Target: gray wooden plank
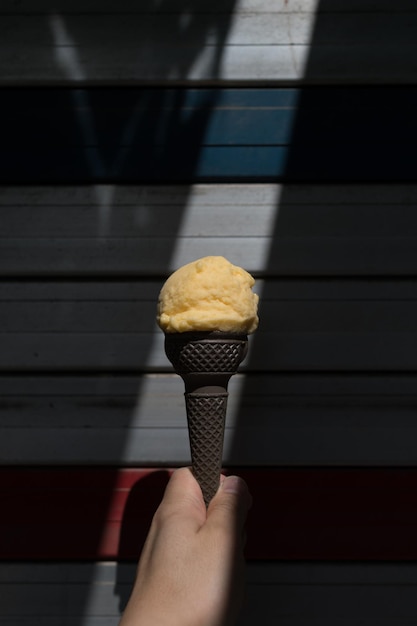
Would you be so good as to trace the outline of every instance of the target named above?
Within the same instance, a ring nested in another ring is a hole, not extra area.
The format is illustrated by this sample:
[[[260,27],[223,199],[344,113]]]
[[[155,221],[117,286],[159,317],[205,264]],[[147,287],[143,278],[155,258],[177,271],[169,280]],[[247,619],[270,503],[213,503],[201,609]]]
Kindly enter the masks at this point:
[[[184,206],[174,204],[162,206],[140,206],[137,202],[131,206],[112,205],[109,217],[109,226],[113,237],[131,238],[148,236],[153,237],[176,237],[181,226],[182,237],[216,236],[222,231],[225,236],[233,236],[237,231],[243,236],[267,236],[273,227],[276,208],[273,204],[261,206],[241,205],[229,206],[201,204],[195,207],[187,207],[189,214],[185,216]],[[35,239],[39,237],[82,237],[94,239],[100,234],[101,207],[92,205],[76,206],[52,206],[39,207],[31,206],[10,206],[1,208],[3,218],[2,237]]]
[[[252,624],[260,605],[265,607],[264,614],[268,615],[269,623],[275,623],[290,613],[293,619],[302,612],[306,617],[318,619],[323,616],[324,609],[327,613],[327,624],[331,623],[329,617],[354,620],[359,615],[366,619],[382,617],[394,619],[405,617],[417,617],[414,599],[415,585],[389,586],[372,586],[362,587],[358,585],[337,586],[329,584],[305,588],[288,585],[282,585],[272,591],[269,586],[248,587],[244,624]],[[9,588],[9,593],[2,600],[2,608],[3,618],[13,613],[19,598],[21,615],[40,614],[43,610],[45,616],[55,616],[61,613],[66,602],[68,606],[79,606],[85,599],[85,586],[73,584],[60,589],[60,593],[51,593],[51,585],[34,586],[21,584],[18,588]],[[99,611],[105,615],[120,615],[117,606],[118,598],[113,596],[112,586],[101,585],[94,588],[94,607],[88,607],[89,611]],[[271,621],[275,617],[277,621]]]
[[[148,56],[152,50],[156,52],[161,42],[167,47],[171,47],[175,56],[175,48],[184,46],[196,52],[201,48],[218,46],[221,35],[227,33],[227,45],[250,45],[254,42],[260,45],[308,44],[310,32],[309,25],[310,14],[287,14],[286,19],[280,12],[241,14],[235,14],[232,28],[228,33],[230,17],[226,10],[217,14],[207,13],[199,15],[199,22],[187,28],[181,14],[145,13],[137,15],[131,13],[125,14],[95,14],[69,15],[61,18],[74,48],[97,46],[98,51],[106,44],[112,46],[117,44],[127,48],[133,46],[138,51]],[[51,31],[54,27],[54,20],[61,19],[59,14],[49,16],[50,25],[45,16],[33,15],[20,16],[3,16],[0,26],[0,50],[7,51],[10,47],[15,48],[17,42],[23,42],[29,46],[51,46]],[[341,20],[341,31],[346,21],[348,27],[355,16],[346,16],[342,13],[337,19]],[[69,41],[57,38],[53,43],[57,47],[68,45]],[[394,14],[391,18],[403,22],[403,14]],[[412,23],[417,17],[416,13],[410,13],[409,18]],[[381,15],[382,25],[389,15]]]
[[[415,447],[416,429],[413,419],[415,408],[404,411],[397,410],[361,411],[334,411],[332,416],[327,416],[325,411],[281,411],[277,409],[275,419],[269,420],[260,419],[257,427],[226,428],[223,458],[223,466],[244,465],[248,467],[290,466],[372,467],[376,465],[388,467],[408,467],[417,463]],[[3,465],[31,465],[44,466],[52,464],[78,465],[87,463],[91,466],[114,465],[125,467],[137,464],[152,467],[174,467],[191,464],[187,428],[100,428],[83,427],[61,428],[21,428],[3,427],[0,445],[0,458]],[[185,406],[183,412],[183,425],[185,421]]]
[[[333,583],[338,586],[361,585],[380,585],[405,586],[417,584],[417,565],[413,562],[285,562],[277,561],[265,562],[249,561],[246,565],[246,580],[248,585],[303,585],[314,586],[314,584],[327,585]],[[117,563],[113,561],[87,562],[64,562],[60,561],[52,563],[28,562],[0,562],[0,583],[24,584],[33,583],[77,584],[108,585],[115,584],[116,578],[124,585],[132,584],[136,573],[136,562]]]
[[[154,428],[185,428],[185,419],[182,381],[169,375],[139,376],[129,395],[117,395],[105,390],[101,396],[87,395],[61,396],[56,394],[57,381],[46,375],[50,390],[42,396],[18,395],[2,390],[1,407],[2,413],[0,421],[2,428],[40,430],[49,428],[62,429],[115,429]],[[245,378],[241,376],[229,383],[229,394],[227,428],[238,430],[256,428],[253,424],[253,413],[256,409],[257,422],[264,432],[275,426],[279,419],[279,428],[308,428],[312,427],[331,428],[337,427],[359,429],[372,427],[379,422],[380,428],[389,428],[390,424],[399,430],[414,427],[413,413],[417,402],[417,390],[404,396],[390,392],[380,396],[353,394],[291,396],[284,389],[282,393],[273,393],[269,388],[280,383],[280,376],[253,376]],[[392,387],[392,377],[384,375],[381,379],[380,388],[385,384]],[[257,393],[251,391],[255,385],[259,385]]]
[[[90,279],[86,280],[51,278],[47,279],[11,280],[1,282],[0,305],[15,303],[17,308],[24,303],[48,303],[55,305],[59,303],[78,306],[95,303],[99,307],[99,303],[113,303],[116,307],[124,304],[128,306],[135,303],[154,308],[147,310],[153,320],[159,292],[166,278],[155,280],[109,279],[101,281]],[[341,280],[336,277],[331,279],[308,279],[297,278],[291,279],[257,278],[253,289],[261,298],[260,307],[264,302],[270,304],[278,301],[287,303],[303,301],[324,302],[351,301],[356,304],[361,301],[378,302],[392,300],[393,304],[407,301],[412,303],[417,297],[415,281],[408,278],[377,280],[370,278],[357,279],[353,278]]]
[[[395,371],[400,372],[415,371],[417,367],[417,333],[329,333],[323,332],[311,333],[295,332],[259,335],[251,350],[249,359],[241,365],[241,370],[289,372],[320,371],[351,372]],[[169,366],[164,353],[162,333],[157,334],[154,341],[151,335],[109,333],[92,335],[50,333],[46,335],[9,333],[1,335],[2,352],[0,360],[0,371],[5,372],[48,372],[52,371],[71,372],[86,372],[167,371]],[[276,346],[276,354],[271,353],[271,345]]]
[[[3,15],[0,26],[0,51],[16,47],[16,42],[32,47],[51,46],[51,35],[54,31],[54,20],[61,19],[69,38],[59,40],[58,35],[53,43],[56,48],[71,45],[77,48],[96,46],[101,51],[104,45],[113,46],[117,44],[127,48],[135,45],[137,51],[148,56],[162,44],[173,49],[184,46],[191,50],[222,45],[229,46],[279,46],[310,45],[313,31],[318,45],[353,46],[360,45],[381,46],[381,42],[389,39],[389,45],[414,44],[414,35],[417,25],[417,10],[404,11],[392,10],[385,12],[335,12],[319,14],[316,24],[316,31],[313,30],[314,12],[280,12],[271,3],[269,12],[246,12],[234,11],[231,25],[226,3],[223,10],[216,13],[195,13],[199,21],[187,28],[185,20],[181,13],[145,12],[139,14],[131,13],[101,13],[59,16],[58,12],[49,15],[49,19],[37,14],[9,16]]]
[[[413,332],[354,333],[332,332],[296,332],[260,333],[254,342],[249,358],[242,366],[241,370],[270,371],[342,371],[346,372],[363,371],[415,371],[417,367],[417,334]],[[0,358],[0,371],[104,371],[167,371],[168,364],[164,354],[162,333],[152,334],[124,334],[109,333],[103,334],[49,333],[44,335],[31,333],[5,333],[1,335],[2,351]],[[276,346],[276,353],[271,353],[271,345]]]
[[[281,374],[274,373],[258,375],[237,374],[230,380],[229,389],[235,393],[242,394],[257,403],[275,396],[278,405],[299,406],[305,404],[309,406],[375,406],[410,405],[415,401],[417,393],[417,380],[414,373],[398,375],[392,374],[340,374],[323,373]],[[98,408],[118,408],[125,399],[133,409],[140,388],[155,403],[159,394],[169,396],[168,405],[182,387],[181,379],[174,374],[114,375],[72,375],[65,376],[50,374],[18,376],[3,374],[0,378],[0,392],[5,408],[25,408],[25,398],[33,402],[74,402],[81,410],[83,401],[91,403],[91,409],[96,401]],[[22,403],[8,407],[7,400],[14,397]]]
[[[291,626],[351,626],[351,617],[345,618],[341,618],[331,615],[329,622],[323,617],[292,618],[292,616],[287,616],[283,619],[280,615],[280,624],[291,624]],[[52,618],[44,617],[39,621],[34,622],[32,617],[28,618],[7,618],[6,622],[0,621],[5,626],[40,626],[57,626],[56,616]],[[83,618],[82,624],[86,626],[118,626],[120,616],[114,617],[93,617]],[[271,613],[268,608],[261,604],[262,600],[259,599],[256,611],[256,616],[259,620],[260,614],[263,618],[263,623],[272,626],[276,623],[276,616],[274,612]],[[378,616],[374,618],[366,618],[360,622],[365,626],[390,626],[394,623],[399,623],[390,617],[382,617]],[[402,626],[414,626],[415,622],[415,617],[400,617]],[[79,626],[80,622],[80,617],[73,617],[65,620],[65,626]],[[253,617],[251,613],[248,622],[244,616],[237,624],[241,626],[247,624],[253,624]]]
[[[258,286],[261,296],[259,331],[250,339],[249,359],[241,366],[244,371],[320,371],[324,370],[337,371],[404,371],[417,369],[415,324],[417,295],[414,281],[404,280],[393,284],[388,281],[349,281],[334,281],[265,281]],[[146,282],[143,294],[140,283],[84,282],[48,283],[35,282],[5,283],[0,301],[1,339],[3,349],[0,355],[0,370],[35,371],[53,370],[104,371],[124,371],[130,369],[141,371],[169,371],[170,367],[163,348],[163,333],[157,328],[155,320],[158,292],[162,282]],[[270,345],[276,345],[276,351],[270,351]]]
[[[318,81],[375,83],[384,79],[394,83],[411,82],[415,73],[415,48],[412,23],[415,18],[415,11],[408,13],[335,12],[331,14],[321,13],[315,22],[313,12],[270,12],[198,13],[191,22],[185,18],[172,20],[166,15],[157,13],[153,16],[117,15],[64,15],[56,12],[45,15],[4,16],[4,42],[0,65],[2,84],[16,84],[53,82],[57,83],[143,81],[257,80],[314,82]],[[151,20],[144,30],[145,36],[134,37],[135,29],[130,30],[137,18],[139,31],[144,20]],[[17,39],[9,34],[18,30]]]
[[[8,277],[29,276],[102,276],[153,277],[173,271],[178,267],[206,255],[224,255],[233,263],[244,267],[253,274],[271,276],[383,276],[414,276],[417,263],[417,238],[412,233],[406,237],[278,237],[160,237],[102,238],[88,239],[70,238],[0,239],[1,274]]]
[[[45,185],[20,187],[16,186],[3,186],[0,190],[0,207],[11,205],[18,207],[74,207],[80,205],[86,207],[101,207],[106,200],[113,206],[136,206],[140,210],[151,206],[156,208],[160,205],[165,206],[183,206],[186,201],[193,205],[206,204],[216,204],[220,202],[230,205],[234,202],[245,204],[245,197],[247,202],[253,202],[256,197],[261,204],[270,203],[282,189],[281,185],[264,184],[244,185],[177,185],[173,186],[139,185],[126,186],[109,184],[85,186],[80,185],[51,187]],[[381,200],[384,194],[384,186],[378,185],[374,186],[370,185],[366,189],[378,193]],[[417,187],[411,186],[411,193],[417,194]],[[333,190],[337,189],[332,185]]]
[[[224,461],[226,465],[301,465],[400,466],[415,465],[417,461],[415,445],[417,389],[415,376],[388,375],[370,376],[301,375],[293,376],[261,375],[238,375],[231,379],[226,426]],[[146,465],[181,465],[190,463],[182,380],[177,375],[154,375],[122,377],[106,376],[31,376],[0,376],[0,462],[4,464],[73,464]]]
[[[154,187],[96,186],[65,188],[6,187],[1,190],[0,199],[3,228],[0,240],[0,273],[4,276],[41,275],[113,275],[158,276],[205,254],[221,254],[255,274],[280,275],[414,275],[416,264],[416,221],[414,208],[417,196],[415,185],[330,185],[226,185],[159,188]]]
[[[39,429],[46,428],[148,428],[184,428],[183,382],[174,374],[150,374],[138,376],[34,376],[0,376],[1,422],[2,427]],[[302,428],[314,423],[329,427],[337,420],[346,427],[350,420],[356,415],[354,426],[372,426],[379,412],[381,426],[395,423],[394,416],[398,411],[398,425],[406,426],[417,401],[417,383],[413,375],[356,375],[344,376],[316,374],[282,375],[277,374],[251,375],[238,374],[229,381],[228,428],[251,427],[254,408],[260,422],[266,428],[279,418],[281,424],[291,424],[292,418]],[[414,422],[411,418],[407,426],[412,427]]]
[[[238,622],[239,626],[253,624],[255,619],[271,625],[278,623],[290,626],[330,625],[347,626],[353,623],[360,623],[368,626],[416,623],[414,595],[416,568],[414,564],[348,564],[284,563],[258,564],[252,563],[247,566],[247,587],[244,607]],[[129,594],[134,577],[135,564],[109,563],[93,564],[65,563],[36,565],[30,564],[1,564],[0,577],[3,581],[0,587],[0,623],[22,626],[33,624],[48,625],[62,623],[73,626],[82,624],[86,626],[117,626],[121,610]]]
[[[133,205],[114,204],[111,208],[109,218],[109,228],[112,238],[138,239],[175,237],[180,233],[181,237],[193,238],[233,237],[238,232],[240,237],[251,237],[268,238],[273,230],[277,218],[276,238],[281,239],[295,237],[315,238],[336,237],[343,239],[377,238],[412,237],[417,228],[414,206],[406,203],[378,204],[351,203],[332,205],[326,203],[292,204],[286,202],[262,204],[255,198],[252,204],[241,204],[238,199],[233,206],[200,203],[196,206],[176,204],[154,205],[150,204],[141,206],[138,201]],[[102,207],[93,205],[73,205],[66,206],[4,205],[0,208],[2,216],[2,237],[19,238],[33,240],[39,238],[89,238],[93,240],[99,238]]]
[[[295,331],[291,332],[260,333],[251,345],[248,360],[242,364],[241,370],[264,371],[332,371],[336,372],[373,371],[415,371],[417,367],[417,332],[329,332],[323,331],[311,332]],[[162,333],[70,333],[22,333],[4,333],[0,335],[2,350],[0,357],[0,370],[4,372],[57,371],[95,372],[154,371],[167,371],[169,365],[164,352]],[[271,346],[275,346],[276,350],[271,352]]]
[[[383,209],[386,205],[413,206],[417,200],[417,185],[412,183],[408,184],[320,184],[275,184],[271,183],[229,184],[216,184],[170,185],[163,186],[151,185],[63,185],[51,187],[46,185],[4,186],[0,187],[0,207],[6,210],[10,206],[22,209],[33,207],[46,209],[73,208],[80,206],[85,209],[102,207],[106,203],[115,209],[126,207],[137,208],[139,214],[147,208],[186,206],[193,210],[205,206],[244,207],[248,205],[254,208],[263,206],[274,207],[278,204],[305,205],[312,206],[324,204],[334,208],[349,205],[377,205]]]
[[[264,12],[268,13],[276,11],[285,13],[302,12],[351,12],[390,12],[411,11],[415,10],[415,4],[413,0],[398,0],[393,8],[391,0],[241,0],[237,1],[213,0],[201,0],[192,7],[192,13],[220,13],[232,10],[239,13],[251,12]],[[183,8],[183,0],[166,0],[155,5],[154,0],[143,0],[139,3],[134,0],[122,0],[115,5],[111,0],[50,0],[20,0],[19,5],[13,0],[2,0],[1,14],[40,14],[57,13],[70,14],[83,12],[102,13],[131,13],[154,12],[162,13],[181,12]]]
[[[258,45],[250,46],[232,46],[224,48],[222,54],[220,48],[209,49],[202,61],[203,53],[195,49],[178,48],[173,59],[171,47],[158,46],[158,56],[153,57],[153,49],[140,56],[134,46],[115,51],[109,47],[98,49],[91,46],[77,50],[77,63],[69,65],[59,50],[66,50],[61,46],[54,55],[49,48],[23,49],[16,46],[11,47],[1,56],[0,68],[2,85],[63,84],[110,84],[155,83],[169,78],[171,84],[204,81],[236,81],[247,84],[253,81],[267,81],[275,83],[301,81],[305,84],[316,84],[324,81],[336,84],[379,84],[384,81],[393,84],[412,84],[415,71],[416,45],[410,44],[379,47],[368,44],[347,47],[332,45],[314,46],[314,56],[309,60],[310,45],[280,46]],[[219,70],[217,61],[219,55],[223,59]],[[175,68],[189,67],[186,72]]]
[[[289,295],[285,284],[274,281],[264,281],[262,290],[260,284],[257,290],[261,295],[259,311],[261,323],[253,341],[263,333],[370,333],[380,333],[415,332],[415,320],[417,316],[417,290],[414,281],[408,280],[390,290],[390,285],[383,284],[380,296],[380,282],[362,284],[362,297],[356,295],[352,283],[346,291],[343,283],[334,280],[321,283],[317,281],[304,292],[305,281],[291,284],[293,295]],[[159,289],[163,282],[148,285],[148,294],[141,294],[141,283],[132,286],[129,299],[129,283],[125,291],[120,284],[114,290],[112,282],[80,284],[80,291],[77,283],[61,283],[56,290],[54,283],[48,282],[36,293],[36,284],[7,283],[4,289],[7,299],[0,298],[0,320],[2,333],[78,334],[101,333],[157,333],[155,320]],[[318,297],[314,292],[316,284],[321,293]],[[13,291],[18,294],[16,300],[13,296]]]
[[[367,12],[371,11],[380,12],[412,11],[416,9],[413,0],[398,0],[393,8],[391,0],[240,0],[236,1],[214,0],[201,0],[192,7],[192,13],[219,13],[231,10],[241,13],[248,12],[269,12],[277,11],[286,13],[299,12],[341,12],[357,11]],[[105,12],[126,13],[156,12],[161,13],[181,12],[183,8],[183,0],[166,0],[155,5],[154,0],[143,0],[139,3],[134,0],[122,0],[115,5],[111,0],[40,0],[20,0],[19,5],[13,0],[2,0],[1,13],[8,14],[17,14],[34,13],[39,14],[55,12],[67,14],[78,13],[83,11],[97,13]]]
[[[66,626],[80,626],[81,623],[84,626],[118,626],[120,619],[120,613],[115,616],[109,617],[101,615],[97,616],[97,615],[88,616],[78,615],[66,617],[64,622],[62,622],[61,616],[55,616],[50,617],[42,615],[42,616],[17,617],[9,616],[3,621],[0,617],[0,623],[5,626],[55,626],[63,624]]]
[[[253,341],[263,333],[351,333],[414,332],[417,313],[417,286],[413,280],[403,280],[398,283],[374,281],[349,281],[347,286],[341,281],[299,281],[283,282],[273,280],[259,282],[255,289],[260,295],[259,311],[261,322]],[[43,284],[39,282],[9,282],[4,284],[0,298],[0,320],[2,333],[78,334],[117,333],[158,333],[155,320],[158,295],[163,282],[126,283],[98,282],[62,282],[48,281]]]
[[[219,48],[214,47],[206,53],[207,62],[202,61],[198,63],[201,52],[200,48],[177,48],[173,57],[173,47],[158,45],[158,56],[153,56],[157,49],[148,49],[145,54],[139,54],[135,46],[121,48],[116,55],[114,49],[104,46],[99,50],[92,44],[77,51],[76,62],[67,62],[71,55],[64,56],[58,52],[64,50],[65,46],[55,49],[39,47],[35,50],[14,45],[8,48],[2,55],[0,64],[1,84],[6,85],[41,84],[114,84],[152,82],[160,82],[169,78],[171,84],[187,81],[238,80],[296,80],[301,78],[302,72],[298,68],[303,67],[308,51],[308,46],[295,46],[292,57],[290,47],[248,46],[231,47],[223,56],[224,60],[221,73],[214,68],[220,52]],[[393,50],[404,64],[402,73],[407,75],[407,66],[410,62],[410,49],[403,52]],[[190,68],[185,72],[176,68]],[[400,75],[395,82],[404,77]],[[368,71],[366,78],[371,79]]]

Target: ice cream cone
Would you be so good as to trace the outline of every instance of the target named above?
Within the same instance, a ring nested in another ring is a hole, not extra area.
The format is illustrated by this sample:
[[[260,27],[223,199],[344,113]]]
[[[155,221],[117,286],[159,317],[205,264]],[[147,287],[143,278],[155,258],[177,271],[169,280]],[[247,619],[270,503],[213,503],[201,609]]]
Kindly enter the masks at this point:
[[[227,388],[230,377],[236,373],[239,365],[246,355],[248,343],[247,335],[255,331],[259,322],[257,313],[258,295],[253,292],[254,278],[242,268],[234,265],[222,256],[206,256],[181,267],[168,277],[159,294],[157,313],[157,323],[165,334],[165,350],[176,371],[185,381],[185,394],[193,470],[202,490],[206,506],[218,489],[221,469],[226,411],[228,394]]]
[[[227,389],[229,380],[237,371],[239,365],[246,355],[248,346],[247,335],[221,332],[205,332],[165,333],[165,351],[175,370],[183,378],[185,385],[185,397],[193,473],[200,485],[207,506],[219,487],[222,459],[225,423],[228,393]]]

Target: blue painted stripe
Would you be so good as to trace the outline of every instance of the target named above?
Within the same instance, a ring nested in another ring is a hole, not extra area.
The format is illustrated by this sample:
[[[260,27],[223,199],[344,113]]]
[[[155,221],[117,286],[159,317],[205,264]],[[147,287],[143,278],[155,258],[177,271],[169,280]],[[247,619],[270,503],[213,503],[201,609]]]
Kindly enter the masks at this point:
[[[227,180],[416,181],[417,161],[415,146],[417,142],[417,87],[353,88],[314,88],[299,89],[141,89],[137,88],[63,89],[0,89],[0,182],[114,182]]]

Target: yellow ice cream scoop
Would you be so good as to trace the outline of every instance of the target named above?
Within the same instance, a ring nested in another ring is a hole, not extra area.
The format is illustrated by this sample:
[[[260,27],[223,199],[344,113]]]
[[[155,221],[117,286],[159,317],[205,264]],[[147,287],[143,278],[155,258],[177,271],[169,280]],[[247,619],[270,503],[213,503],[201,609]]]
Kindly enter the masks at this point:
[[[207,256],[181,267],[168,278],[161,290],[158,305],[157,323],[165,333],[173,333],[215,331],[238,334],[249,334],[254,332],[258,325],[257,307],[259,297],[251,290],[255,282],[251,275],[243,269],[231,263],[222,256]]]

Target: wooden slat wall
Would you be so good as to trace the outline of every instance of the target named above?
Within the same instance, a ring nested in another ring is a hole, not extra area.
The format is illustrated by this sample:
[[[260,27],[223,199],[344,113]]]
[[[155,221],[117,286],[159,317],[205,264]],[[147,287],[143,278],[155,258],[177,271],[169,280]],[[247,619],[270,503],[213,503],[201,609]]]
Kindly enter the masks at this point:
[[[94,82],[168,81],[279,81],[375,83],[386,82],[400,84],[413,81],[415,74],[415,5],[409,0],[394,3],[367,1],[362,2],[306,0],[257,0],[201,2],[198,8],[180,1],[119,3],[116,10],[111,3],[61,2],[36,2],[36,10],[30,2],[20,3],[18,11],[13,2],[5,2],[2,19],[2,51],[0,69],[3,84],[84,81]]]
[[[385,373],[376,374],[291,373],[238,376],[231,381],[225,441],[224,460],[226,465],[265,466],[371,466],[405,467],[416,464],[416,381],[413,373]],[[87,464],[96,466],[181,465],[189,463],[189,450],[184,409],[182,381],[170,375],[85,375],[40,373],[20,376],[3,375],[0,379],[1,389],[2,435],[0,439],[0,453],[3,465]]]
[[[317,185],[223,184],[180,186],[173,187],[98,185],[83,187],[0,187],[0,209],[2,217],[1,257],[0,274],[3,278],[56,278],[101,278],[136,281],[153,279],[155,283],[151,298],[162,283],[162,277],[183,263],[206,254],[226,254],[234,263],[242,264],[258,278],[351,278],[360,281],[368,277],[388,280],[414,276],[417,229],[415,207],[417,196],[417,185],[361,184],[322,184]],[[350,283],[345,280],[338,289],[351,290]],[[150,292],[148,287],[137,284],[137,291]]]
[[[255,498],[248,539],[248,594],[241,622],[305,626],[313,624],[415,624],[414,594],[416,550],[414,534],[416,375],[416,125],[417,5],[410,0],[318,0],[205,0],[189,4],[183,0],[99,2],[95,0],[2,0],[0,8],[0,478],[4,505],[0,529],[0,624],[64,624],[72,626],[116,626],[134,574],[133,560],[140,549],[122,525],[133,514],[144,532],[161,491],[148,489],[160,469],[189,463],[181,380],[171,373],[154,320],[156,297],[165,277],[178,266],[204,254],[222,254],[255,274],[261,301],[261,324],[242,370],[231,382],[224,465],[237,468],[248,479]],[[82,499],[95,505],[94,525],[89,528],[71,512]],[[139,479],[148,486],[140,514],[128,504]],[[87,538],[71,550],[62,540],[66,521],[71,536]]]
[[[363,624],[372,626],[411,625],[416,621],[415,600],[416,564],[360,564],[286,563],[267,566],[254,564],[248,570],[246,600],[239,626],[251,626],[262,615],[267,626],[278,624],[285,626],[348,626],[357,622],[359,612]],[[8,593],[1,605],[0,621],[18,626],[33,626],[35,615],[42,615],[41,625],[56,626],[62,605],[72,607],[65,619],[66,626],[117,626],[121,608],[126,602],[135,573],[134,565],[123,563],[78,564],[68,563],[59,566],[55,564],[32,564],[28,565],[4,564],[0,565],[0,583],[7,584]],[[15,606],[18,601],[21,607],[20,616],[15,618]],[[85,596],[88,595],[88,610],[84,609]]]

